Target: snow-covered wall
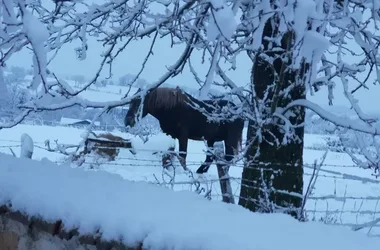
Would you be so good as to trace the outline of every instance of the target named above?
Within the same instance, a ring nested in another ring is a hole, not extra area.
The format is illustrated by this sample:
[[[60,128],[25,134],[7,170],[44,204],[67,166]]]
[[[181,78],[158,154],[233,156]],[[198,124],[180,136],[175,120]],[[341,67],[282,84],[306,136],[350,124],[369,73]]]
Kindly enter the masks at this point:
[[[77,250],[102,249],[97,247],[93,242],[97,242],[95,240],[89,244],[84,243],[82,239],[81,243],[76,235],[68,240],[55,236],[51,233],[46,231],[46,229],[51,229],[52,227],[49,228],[47,223],[43,223],[42,221],[38,221],[39,227],[33,227],[32,222],[25,216],[23,216],[19,213],[12,213],[12,217],[8,214],[0,214],[0,249],[3,250],[64,250],[68,249],[73,250]],[[19,222],[16,218],[22,219]],[[110,242],[108,246],[112,246]],[[41,228],[46,225],[46,228]]]
[[[100,171],[87,171],[81,168],[72,168],[66,165],[57,165],[47,160],[37,161],[25,158],[16,158],[10,155],[0,154],[0,208],[1,219],[0,231],[16,231],[25,236],[34,229],[48,228],[49,234],[42,233],[35,236],[31,234],[19,242],[19,246],[31,237],[35,244],[51,244],[46,247],[35,248],[41,250],[56,250],[50,246],[62,246],[73,243],[58,241],[59,236],[66,235],[73,229],[80,235],[73,242],[82,237],[83,243],[88,235],[103,242],[113,242],[144,249],[172,249],[185,250],[189,249],[226,250],[276,250],[280,249],[305,250],[335,250],[339,249],[350,250],[364,249],[369,250],[379,249],[380,238],[370,238],[359,232],[354,232],[347,228],[336,226],[330,226],[315,222],[302,223],[285,214],[261,214],[253,213],[239,206],[215,201],[209,201],[201,196],[189,191],[177,192],[145,182],[136,182],[125,180],[118,175]],[[14,220],[11,224],[4,221],[12,215]],[[82,249],[76,246],[67,249]],[[21,221],[22,226],[14,221]],[[34,248],[18,248],[21,250]]]

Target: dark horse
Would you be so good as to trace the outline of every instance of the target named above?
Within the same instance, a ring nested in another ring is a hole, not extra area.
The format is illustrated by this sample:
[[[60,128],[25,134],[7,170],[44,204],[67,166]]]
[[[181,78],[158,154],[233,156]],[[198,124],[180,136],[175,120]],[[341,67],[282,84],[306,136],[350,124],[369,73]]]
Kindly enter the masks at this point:
[[[142,110],[142,117],[144,117],[149,113],[158,119],[161,128],[163,132],[172,137],[179,140],[179,153],[181,160],[181,164],[186,171],[186,159],[188,139],[197,140],[206,140],[208,148],[212,148],[216,141],[224,141],[225,147],[225,161],[231,160],[242,143],[242,132],[244,125],[244,119],[234,117],[228,118],[220,118],[220,116],[215,119],[209,120],[205,113],[215,117],[215,113],[221,113],[221,108],[232,108],[236,107],[233,103],[225,100],[209,100],[201,101],[196,99],[179,88],[165,88],[161,87],[152,90],[147,93],[144,99]],[[128,112],[125,118],[125,125],[132,127],[136,124],[136,117],[141,101],[141,97],[136,97],[131,101]],[[208,153],[205,162],[198,168],[197,173],[199,174],[207,172],[215,157]]]

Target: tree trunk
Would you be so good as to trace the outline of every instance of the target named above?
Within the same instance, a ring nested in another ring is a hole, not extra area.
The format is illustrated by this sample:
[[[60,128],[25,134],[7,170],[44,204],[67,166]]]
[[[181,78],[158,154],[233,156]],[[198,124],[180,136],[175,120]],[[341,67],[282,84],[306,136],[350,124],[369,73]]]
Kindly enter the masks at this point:
[[[303,148],[304,128],[300,126],[292,130],[294,137],[289,139],[284,143],[285,134],[282,128],[283,121],[271,116],[277,107],[284,107],[293,100],[306,98],[306,91],[303,77],[306,66],[299,70],[293,70],[288,67],[291,62],[292,43],[294,39],[294,33],[289,31],[282,37],[281,44],[282,52],[269,52],[279,46],[262,39],[262,43],[265,51],[257,55],[253,64],[251,81],[253,93],[257,96],[252,98],[252,103],[258,107],[264,102],[264,107],[259,110],[261,118],[270,120],[261,129],[262,140],[256,137],[257,125],[256,121],[250,120],[247,136],[247,141],[252,141],[245,157],[245,165],[242,176],[242,183],[239,204],[252,211],[269,213],[274,212],[281,212],[289,214],[297,218],[301,216],[300,210],[303,200]],[[292,124],[302,124],[306,118],[304,108],[299,107],[292,110],[292,115],[288,114],[286,116]],[[265,24],[263,37],[270,37],[274,38],[279,35],[278,31],[271,26],[277,22],[274,17]],[[273,58],[272,64],[268,62],[267,58]]]

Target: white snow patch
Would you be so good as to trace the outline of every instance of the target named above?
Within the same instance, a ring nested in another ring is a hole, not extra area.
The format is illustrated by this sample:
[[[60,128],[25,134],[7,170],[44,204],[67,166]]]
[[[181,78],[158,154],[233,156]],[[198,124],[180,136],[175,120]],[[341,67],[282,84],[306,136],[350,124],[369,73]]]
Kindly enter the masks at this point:
[[[209,0],[213,7],[210,14],[210,22],[207,28],[207,37],[210,42],[214,42],[218,38],[219,34],[221,40],[225,39],[228,41],[236,31],[237,25],[234,13],[232,9],[226,4],[225,0]]]
[[[29,11],[25,11],[23,17],[23,25],[25,34],[27,35],[32,44],[43,44],[47,41],[49,37],[49,33],[45,26],[31,13]]]
[[[20,157],[23,158],[31,158],[33,153],[34,148],[34,144],[33,140],[28,134],[24,133],[21,136],[21,148]]]
[[[9,97],[8,94],[8,89],[4,80],[4,74],[3,69],[4,68],[0,67],[0,94],[1,92],[0,98],[0,102],[3,106],[3,104],[7,99]]]
[[[213,57],[211,59],[211,65],[209,70],[207,74],[205,83],[201,88],[199,94],[199,99],[202,100],[209,99],[208,95],[210,92],[211,88],[213,84],[215,74],[216,70],[220,55],[219,51],[220,47],[220,43],[217,43],[216,48],[215,48]]]
[[[296,1],[296,6],[294,12],[293,20],[294,22],[293,27],[296,33],[295,45],[296,44],[302,39],[304,33],[307,29],[308,22],[307,22],[309,17],[315,12],[315,8],[316,6],[314,1],[312,0],[304,0],[300,1]],[[292,7],[294,6],[289,5]]]
[[[263,1],[255,7],[256,11],[253,12],[255,13],[251,13],[251,16],[260,15],[260,18],[253,18],[252,23],[253,26],[255,30],[252,36],[253,37],[253,41],[252,45],[249,46],[250,49],[255,50],[256,50],[262,47],[262,37],[264,28],[266,23],[268,19],[272,17],[274,13],[273,12],[269,1]]]
[[[305,59],[307,63],[311,63],[316,66],[321,59],[324,52],[330,45],[326,38],[321,34],[315,31],[308,31],[307,28],[308,19],[312,17],[317,15],[316,10],[316,3],[312,0],[305,0],[301,1],[297,1],[296,7],[294,12],[294,23],[293,27],[296,33],[296,37],[295,44],[297,44],[303,39],[299,54],[296,59],[294,64],[298,67],[302,58],[306,58]]]
[[[49,33],[47,29],[44,24],[43,24],[31,13],[25,9],[23,16],[23,30],[28,39],[32,45],[34,54],[33,59],[34,77],[32,85],[32,89],[35,90],[37,89],[42,79],[46,79],[47,56],[47,52],[44,46],[49,37]]]
[[[368,250],[378,249],[380,238],[370,238],[364,235],[339,226],[329,226],[315,222],[301,223],[286,215],[280,214],[255,214],[239,206],[214,201],[209,201],[194,193],[186,191],[176,192],[147,183],[127,181],[117,175],[99,171],[87,171],[62,165],[57,165],[47,160],[42,162],[0,154],[0,204],[12,203],[12,209],[24,212],[31,216],[42,216],[45,220],[52,221],[62,219],[66,229],[75,228],[82,234],[93,233],[99,228],[105,240],[117,240],[121,239],[130,246],[142,241],[144,249],[246,249],[275,250],[280,249],[305,250],[334,250],[338,249],[353,250],[364,249]]]

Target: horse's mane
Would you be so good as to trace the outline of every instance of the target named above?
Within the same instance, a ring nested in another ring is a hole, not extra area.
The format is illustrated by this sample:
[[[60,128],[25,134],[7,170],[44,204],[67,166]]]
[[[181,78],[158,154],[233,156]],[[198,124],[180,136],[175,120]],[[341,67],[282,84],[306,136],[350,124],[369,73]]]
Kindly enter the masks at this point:
[[[146,99],[146,104],[148,108],[154,108],[154,109],[158,108],[171,109],[177,106],[185,105],[186,101],[188,101],[189,97],[179,88],[169,88],[164,87],[160,88],[157,88],[153,90],[145,97]]]
[[[225,100],[215,99],[203,100],[199,100],[183,90],[178,87],[174,88],[166,87],[161,87],[153,90],[146,95],[145,100],[145,104],[148,109],[164,109],[168,110],[177,107],[181,107],[186,106],[194,108],[202,108],[209,113],[217,111],[228,104],[232,105],[233,108],[235,103]]]

